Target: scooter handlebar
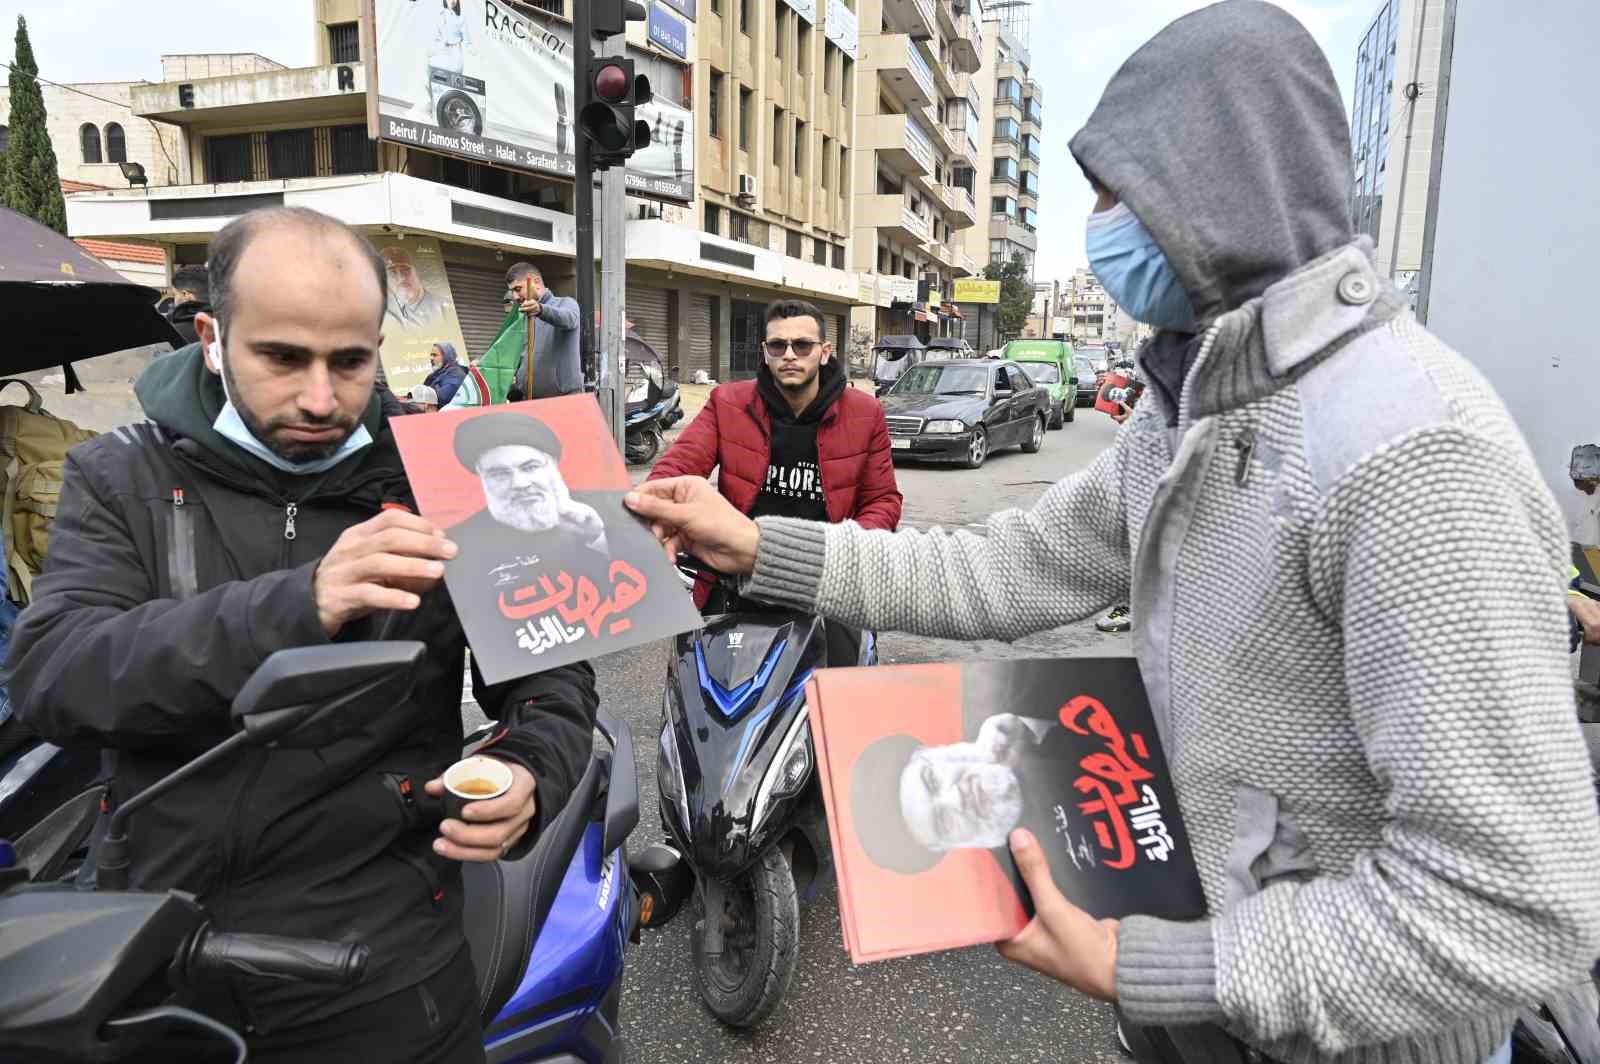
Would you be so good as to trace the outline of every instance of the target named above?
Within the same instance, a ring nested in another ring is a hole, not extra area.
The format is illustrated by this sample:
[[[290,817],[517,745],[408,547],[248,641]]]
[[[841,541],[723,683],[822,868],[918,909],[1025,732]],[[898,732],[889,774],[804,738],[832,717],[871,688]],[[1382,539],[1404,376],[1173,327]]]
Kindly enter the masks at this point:
[[[263,934],[214,932],[206,928],[197,935],[185,966],[189,977],[222,974],[272,981],[290,981],[353,986],[362,979],[371,951],[365,945]]]

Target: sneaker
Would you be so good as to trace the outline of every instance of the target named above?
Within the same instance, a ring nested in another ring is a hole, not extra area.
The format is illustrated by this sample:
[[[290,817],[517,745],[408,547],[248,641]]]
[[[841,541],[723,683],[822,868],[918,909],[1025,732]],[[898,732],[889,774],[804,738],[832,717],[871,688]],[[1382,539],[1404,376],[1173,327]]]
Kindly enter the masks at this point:
[[[1132,626],[1130,608],[1127,604],[1121,604],[1112,608],[1095,622],[1096,628],[1102,632],[1111,633],[1122,633],[1130,631]]]

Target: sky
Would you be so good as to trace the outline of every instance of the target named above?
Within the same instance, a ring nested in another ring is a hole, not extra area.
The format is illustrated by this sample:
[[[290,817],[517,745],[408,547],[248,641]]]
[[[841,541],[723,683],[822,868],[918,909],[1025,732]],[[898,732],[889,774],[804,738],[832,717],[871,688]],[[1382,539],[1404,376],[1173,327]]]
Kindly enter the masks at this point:
[[[314,58],[312,0],[144,0],[135,6],[126,0],[0,0],[0,54],[9,62],[17,14],[25,15],[42,78],[67,82],[160,79],[159,56],[164,52],[256,52],[290,66],[310,65]],[[1205,0],[1035,0],[1032,16],[1032,75],[1044,87],[1044,106],[1037,281],[1064,280],[1085,263],[1082,226],[1094,200],[1066,146],[1090,113],[1107,81],[1127,56],[1169,21],[1207,4]],[[1277,0],[1303,22],[1327,53],[1349,108],[1358,40],[1383,0]]]

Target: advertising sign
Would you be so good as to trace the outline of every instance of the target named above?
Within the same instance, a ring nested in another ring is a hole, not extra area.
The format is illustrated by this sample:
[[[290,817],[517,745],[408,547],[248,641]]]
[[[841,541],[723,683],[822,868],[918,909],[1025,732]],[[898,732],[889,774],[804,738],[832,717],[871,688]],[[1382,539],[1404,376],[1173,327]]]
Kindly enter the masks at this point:
[[[785,4],[793,10],[809,24],[815,25],[817,18],[817,9],[816,0],[784,0]]]
[[[1000,280],[989,280],[970,278],[954,280],[954,303],[982,303],[997,304],[1000,300],[1001,284]]]
[[[687,28],[685,22],[669,12],[662,3],[652,3],[648,16],[648,36],[651,41],[672,54],[686,59],[688,55]]]
[[[435,6],[408,0],[367,0],[376,38],[376,134],[379,138],[493,165],[569,177],[574,173],[574,121],[571,28],[561,21],[523,15],[502,0],[467,0]],[[626,173],[629,193],[688,202],[694,197],[692,112],[660,98],[637,110],[638,117],[652,126],[652,144],[631,157]],[[673,20],[681,55],[687,54],[687,26],[668,12],[651,10],[651,36],[664,48],[672,49],[656,35],[659,17]]]
[[[666,3],[686,17],[692,20],[696,18],[696,0],[661,0],[661,2]]]
[[[431,372],[429,355],[435,343],[453,343],[458,354],[464,358],[466,349],[439,244],[434,238],[391,239],[377,246],[388,273],[388,301],[383,326],[383,343],[380,352],[388,385],[396,395],[403,396]]]

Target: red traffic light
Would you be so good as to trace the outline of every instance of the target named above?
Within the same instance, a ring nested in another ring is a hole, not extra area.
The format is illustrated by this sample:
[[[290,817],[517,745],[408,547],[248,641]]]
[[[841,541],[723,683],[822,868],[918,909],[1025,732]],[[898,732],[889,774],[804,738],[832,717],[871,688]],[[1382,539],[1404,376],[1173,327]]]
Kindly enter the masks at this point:
[[[624,100],[630,87],[630,77],[620,64],[607,64],[597,69],[593,81],[595,94],[598,98],[614,103]]]

